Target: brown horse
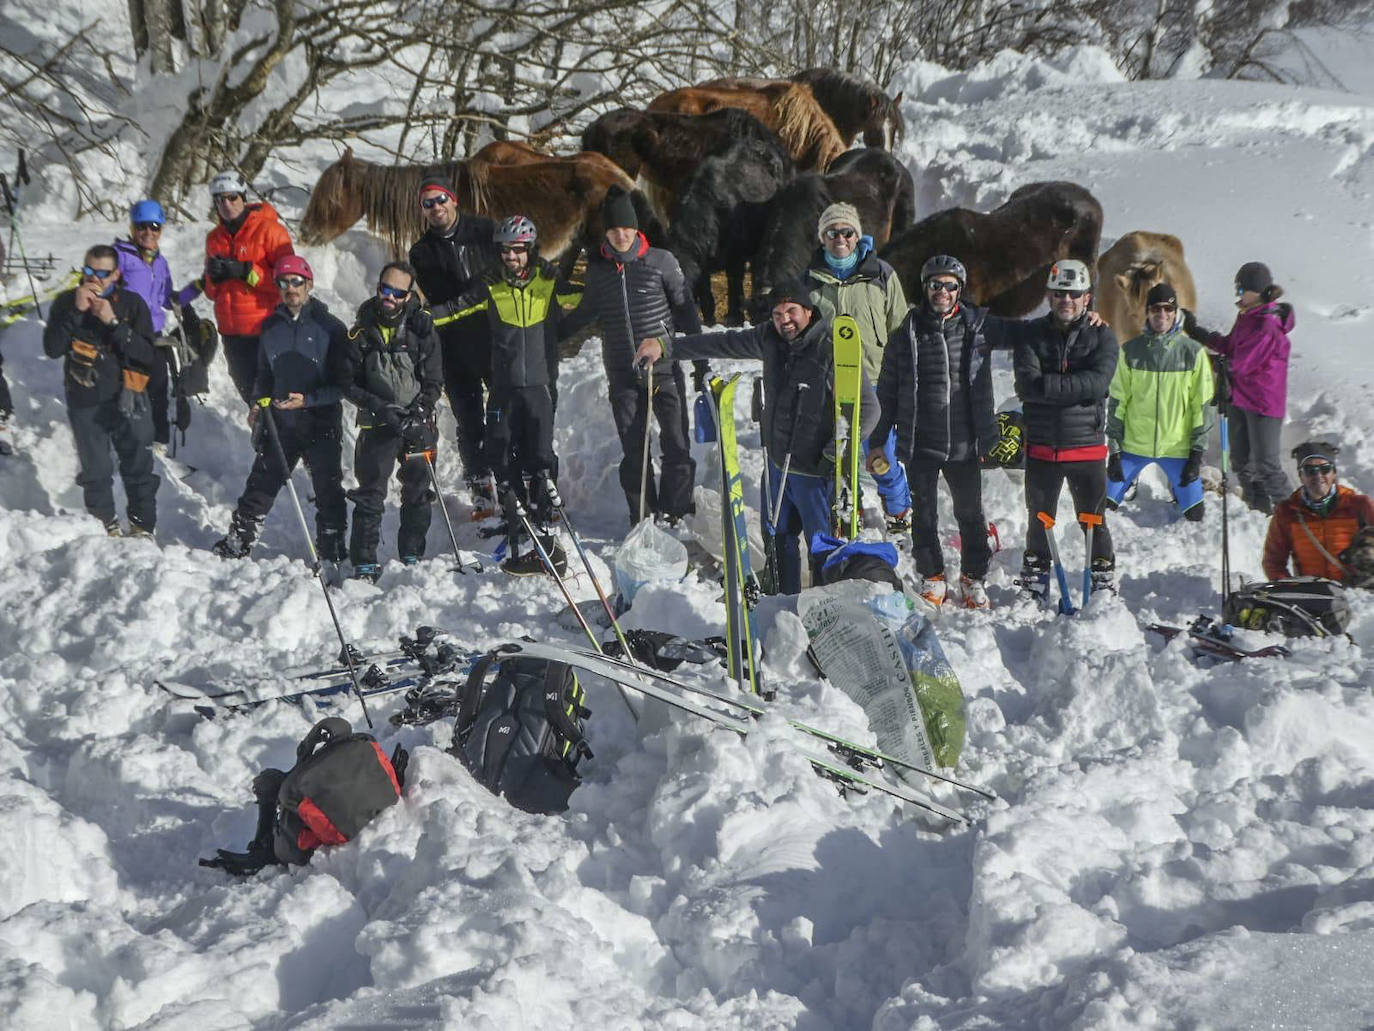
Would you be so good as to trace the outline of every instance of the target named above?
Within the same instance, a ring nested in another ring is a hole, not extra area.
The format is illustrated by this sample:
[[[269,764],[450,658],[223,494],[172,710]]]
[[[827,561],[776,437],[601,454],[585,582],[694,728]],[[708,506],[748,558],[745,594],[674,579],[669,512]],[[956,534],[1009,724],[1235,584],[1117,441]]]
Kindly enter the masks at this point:
[[[861,133],[866,146],[892,150],[904,135],[905,125],[900,111],[901,93],[891,98],[876,86],[851,75],[826,68],[811,68],[794,74],[787,80],[740,77],[729,77],[710,80],[699,85],[706,88],[749,89],[763,90],[788,81],[808,85],[817,102],[834,124],[842,140],[849,147]]]
[[[986,214],[956,207],[933,214],[895,236],[881,254],[897,271],[908,297],[921,298],[920,269],[927,259],[938,254],[954,255],[965,264],[969,277],[965,294],[971,302],[988,307],[995,315],[1022,317],[1035,309],[1044,299],[1049,268],[1057,259],[1075,258],[1092,267],[1096,261],[1103,217],[1101,205],[1091,193],[1074,183],[1056,182],[1031,183],[1016,190],[1003,205]]]
[[[1183,244],[1173,235],[1136,230],[1123,235],[1099,259],[1097,265],[1096,308],[1116,331],[1119,340],[1123,342],[1143,331],[1146,317],[1146,297],[1151,287],[1164,280],[1174,286],[1180,307],[1196,310],[1196,292],[1192,274],[1184,259]]]
[[[801,83],[761,80],[763,85],[737,88],[718,88],[707,86],[686,87],[661,94],[648,104],[647,111],[700,115],[724,108],[739,108],[750,113],[779,136],[799,170],[823,171],[847,146],[829,117],[817,102],[809,87]]]
[[[615,184],[632,191],[642,228],[653,238],[663,233],[643,196],[620,168],[603,155],[586,153],[519,164],[495,165],[480,159],[425,165],[381,166],[355,158],[349,148],[339,160],[325,169],[315,187],[301,222],[300,241],[313,246],[335,238],[364,217],[370,230],[386,239],[395,255],[402,255],[424,230],[417,199],[419,184],[429,176],[445,176],[454,183],[461,210],[497,218],[519,213],[531,218],[539,231],[541,253],[551,259],[575,257],[580,248],[602,236],[600,207],[607,189]]]
[[[479,160],[494,165],[511,165],[535,163],[555,159],[555,155],[550,155],[523,141],[515,140],[492,140],[471,155],[470,160]]]

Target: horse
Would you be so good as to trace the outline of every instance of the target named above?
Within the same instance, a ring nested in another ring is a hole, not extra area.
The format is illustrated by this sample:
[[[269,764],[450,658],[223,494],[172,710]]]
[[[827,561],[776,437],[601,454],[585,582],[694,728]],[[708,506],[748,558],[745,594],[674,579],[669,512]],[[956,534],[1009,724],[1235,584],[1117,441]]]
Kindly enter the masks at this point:
[[[817,102],[809,87],[804,84],[785,81],[765,81],[762,86],[738,88],[686,87],[667,92],[655,98],[646,108],[650,111],[700,115],[726,107],[734,107],[747,111],[777,133],[798,169],[804,171],[823,170],[847,147],[834,124]]]
[[[608,188],[616,184],[630,191],[642,227],[651,240],[663,238],[662,226],[631,179],[604,155],[586,153],[519,164],[496,165],[473,159],[423,165],[379,165],[355,158],[349,148],[339,160],[325,169],[312,192],[300,226],[300,241],[309,247],[335,238],[364,217],[370,230],[386,239],[394,255],[401,256],[425,229],[417,200],[420,182],[431,176],[447,177],[454,184],[461,210],[498,219],[513,214],[527,215],[538,228],[541,253],[569,269],[583,246],[595,247],[604,231],[601,221],[601,203]]]
[[[770,84],[788,81],[807,85],[819,105],[831,120],[847,147],[862,133],[864,145],[891,151],[904,135],[906,126],[899,107],[903,93],[891,98],[873,84],[843,72],[817,67],[795,73],[787,81],[746,77],[724,77],[701,83],[701,87],[737,89],[762,89]]]
[[[705,157],[683,190],[668,233],[667,246],[678,259],[687,282],[694,287],[706,325],[715,323],[716,308],[710,282],[710,273],[723,267],[727,274],[727,325],[741,325],[744,320],[744,267],[753,259],[764,233],[768,201],[795,174],[791,162],[780,149],[762,140],[740,139],[722,153]]]
[[[1166,280],[1176,291],[1179,307],[1195,310],[1196,292],[1192,274],[1184,258],[1184,247],[1177,237],[1167,234],[1136,230],[1123,235],[1098,259],[1095,299],[1097,309],[1123,342],[1142,331],[1146,320],[1146,298],[1151,286]]]
[[[1006,202],[987,214],[956,207],[932,214],[894,237],[881,254],[895,268],[909,299],[921,297],[920,269],[927,259],[940,253],[960,258],[969,273],[964,294],[970,302],[988,307],[995,316],[1021,317],[1036,309],[1044,299],[1049,268],[1057,259],[1076,258],[1092,268],[1096,261],[1103,219],[1102,206],[1088,190],[1067,181],[1029,183],[1013,192]]]
[[[858,209],[862,232],[872,237],[879,248],[893,235],[910,226],[915,214],[915,186],[910,172],[889,152],[880,148],[864,148],[843,154],[824,175],[809,173],[797,177],[778,191],[768,205],[761,244],[753,266],[753,297],[762,298],[770,288],[802,274],[818,246],[817,223],[826,206],[836,202],[848,202]]]
[[[727,107],[700,116],[622,108],[600,116],[585,129],[581,143],[583,150],[602,153],[618,164],[629,176],[639,179],[661,218],[666,220],[676,208],[679,195],[703,158],[726,151],[736,141],[753,140],[766,145],[790,165],[790,157],[775,133],[746,111]]]
[[[555,159],[555,156],[541,151],[529,143],[517,140],[492,140],[471,155],[469,160],[482,161],[494,165],[510,165],[535,163]]]

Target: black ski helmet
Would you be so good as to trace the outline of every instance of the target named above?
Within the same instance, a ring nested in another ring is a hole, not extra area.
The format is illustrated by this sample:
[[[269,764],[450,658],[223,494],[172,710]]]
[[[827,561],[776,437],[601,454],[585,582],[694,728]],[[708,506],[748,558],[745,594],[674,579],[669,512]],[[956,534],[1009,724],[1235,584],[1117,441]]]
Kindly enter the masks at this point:
[[[967,275],[966,268],[960,260],[950,255],[941,254],[930,257],[922,266],[920,278],[923,285],[931,279],[939,275],[949,275],[957,279],[962,290],[967,284]]]

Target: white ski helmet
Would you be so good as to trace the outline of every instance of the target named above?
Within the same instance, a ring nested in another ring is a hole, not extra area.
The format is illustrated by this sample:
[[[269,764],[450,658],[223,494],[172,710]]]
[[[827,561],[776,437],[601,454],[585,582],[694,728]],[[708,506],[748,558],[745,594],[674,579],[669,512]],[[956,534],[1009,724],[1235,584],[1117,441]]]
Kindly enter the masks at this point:
[[[238,172],[233,170],[227,170],[219,173],[213,177],[208,187],[212,197],[224,194],[238,194],[246,197],[248,186],[246,182]]]
[[[1086,264],[1075,259],[1062,259],[1052,265],[1047,284],[1047,291],[1061,290],[1091,291],[1092,286],[1091,274]]]

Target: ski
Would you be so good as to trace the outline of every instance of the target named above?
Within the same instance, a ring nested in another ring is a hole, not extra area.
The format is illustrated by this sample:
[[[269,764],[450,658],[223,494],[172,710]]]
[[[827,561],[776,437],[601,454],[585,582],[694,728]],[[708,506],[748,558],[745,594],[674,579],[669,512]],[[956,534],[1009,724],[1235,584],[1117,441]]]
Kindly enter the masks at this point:
[[[837,315],[833,321],[832,336],[834,371],[834,417],[835,447],[834,520],[837,536],[850,540],[858,538],[860,508],[858,487],[862,442],[858,438],[861,416],[862,366],[862,343],[856,319],[849,315]]]
[[[746,675],[743,653],[742,599],[740,595],[737,550],[731,543],[734,536],[734,524],[730,509],[729,469],[725,459],[722,428],[722,410],[719,400],[727,384],[716,376],[710,382],[709,410],[714,420],[715,434],[718,443],[721,468],[720,494],[721,504],[723,583],[725,594],[725,634],[727,645],[727,669],[731,678],[743,685]]]
[[[1199,654],[1228,661],[1238,661],[1248,658],[1287,657],[1292,652],[1283,645],[1269,645],[1256,649],[1245,649],[1234,644],[1228,627],[1202,615],[1187,628],[1157,623],[1148,624],[1147,629],[1170,640],[1182,634],[1188,634],[1190,646]]]
[[[849,791],[864,793],[870,790],[878,791],[921,808],[960,826],[968,826],[968,818],[921,795],[912,790],[880,779],[869,777],[859,771],[828,758],[800,749],[799,754],[808,761],[819,774],[836,782],[842,793]]]
[[[225,699],[205,700],[192,706],[199,715],[209,719],[246,712],[276,702],[297,706],[308,700],[327,706],[337,702],[347,703],[354,698],[352,681],[341,681],[321,687],[298,692],[261,698]],[[362,698],[367,699],[382,697],[419,686],[426,678],[421,675],[410,675],[394,680],[386,680],[384,676],[380,682],[369,685],[368,673],[360,677]]]
[[[723,468],[723,479],[727,492],[722,502],[729,502],[722,520],[727,531],[726,546],[728,550],[732,541],[735,564],[742,660],[749,690],[755,694],[760,694],[760,675],[758,666],[762,649],[754,623],[753,611],[762,590],[752,570],[746,510],[741,472],[739,467],[735,404],[736,391],[740,377],[736,374],[726,382],[717,398],[719,421],[719,442]]]

